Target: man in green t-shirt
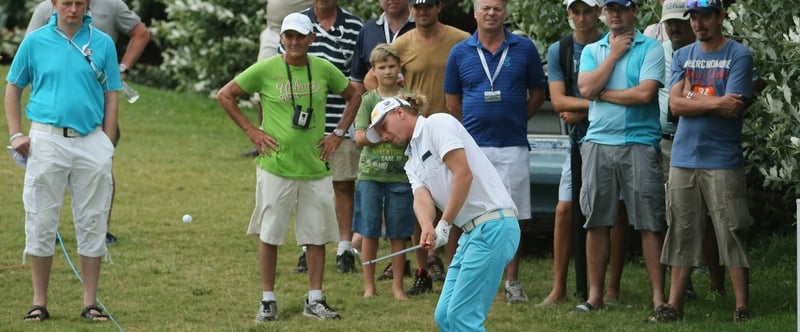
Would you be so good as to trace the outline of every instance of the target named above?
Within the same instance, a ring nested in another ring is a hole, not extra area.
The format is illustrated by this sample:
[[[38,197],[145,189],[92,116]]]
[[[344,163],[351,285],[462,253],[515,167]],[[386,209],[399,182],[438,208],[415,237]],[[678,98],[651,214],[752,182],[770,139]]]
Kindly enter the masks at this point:
[[[263,291],[261,304],[256,321],[271,321],[277,319],[277,308],[274,287],[276,275],[277,247],[283,245],[291,214],[295,212],[295,231],[297,244],[307,246],[307,262],[310,288],[303,315],[319,319],[339,319],[339,314],[327,304],[322,294],[322,281],[326,243],[338,241],[338,228],[334,208],[334,195],[328,162],[343,139],[335,135],[324,136],[326,100],[328,91],[339,94],[349,101],[337,129],[348,129],[362,100],[356,89],[336,67],[326,60],[308,55],[308,49],[315,37],[312,24],[307,15],[295,13],[285,17],[281,29],[281,41],[287,52],[264,59],[252,65],[224,86],[217,95],[217,100],[231,118],[248,136],[260,153],[255,160],[257,167],[256,205],[249,224],[248,235],[259,235],[259,261]],[[263,110],[263,119],[260,127],[253,125],[237,105],[237,97],[259,93]]]

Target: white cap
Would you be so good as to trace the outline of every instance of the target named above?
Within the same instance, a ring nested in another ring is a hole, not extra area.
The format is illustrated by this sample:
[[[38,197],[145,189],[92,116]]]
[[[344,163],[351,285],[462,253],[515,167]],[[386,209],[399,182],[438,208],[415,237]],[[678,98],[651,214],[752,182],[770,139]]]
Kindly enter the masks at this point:
[[[281,26],[280,33],[282,34],[288,30],[293,30],[303,35],[309,35],[313,30],[313,25],[308,16],[298,13],[291,13],[284,18]]]
[[[584,3],[590,7],[600,7],[600,4],[595,0],[568,0],[566,3],[566,7],[569,8],[570,8],[572,4],[578,1],[580,1]]]
[[[690,18],[687,16],[683,16],[686,9],[686,0],[667,0],[663,2],[662,10],[662,14],[660,22],[663,23],[671,19],[683,20],[687,20]]]
[[[392,97],[379,102],[373,109],[371,113],[371,123],[366,132],[367,139],[372,143],[378,143],[383,140],[375,128],[384,118],[388,113],[402,106],[411,106],[408,102],[400,98]]]

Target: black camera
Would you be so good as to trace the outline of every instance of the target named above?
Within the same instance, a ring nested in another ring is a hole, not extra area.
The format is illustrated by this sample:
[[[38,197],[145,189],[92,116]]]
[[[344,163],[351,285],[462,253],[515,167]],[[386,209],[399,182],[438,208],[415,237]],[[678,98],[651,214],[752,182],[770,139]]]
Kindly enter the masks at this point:
[[[311,123],[312,119],[313,109],[309,107],[305,112],[300,105],[295,105],[294,110],[293,119],[292,117],[293,126],[303,129],[308,129]]]

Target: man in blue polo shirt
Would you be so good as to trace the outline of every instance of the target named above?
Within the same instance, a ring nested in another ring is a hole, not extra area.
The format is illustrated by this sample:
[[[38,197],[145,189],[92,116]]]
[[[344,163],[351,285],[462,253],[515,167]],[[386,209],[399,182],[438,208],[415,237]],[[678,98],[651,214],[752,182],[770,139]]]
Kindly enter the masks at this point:
[[[531,216],[528,163],[529,159],[529,149],[527,137],[527,121],[543,104],[546,81],[537,49],[530,40],[510,33],[503,25],[507,15],[507,0],[479,0],[476,4],[474,16],[477,23],[477,31],[469,38],[454,46],[448,59],[445,78],[445,97],[448,111],[460,120],[497,170],[518,209],[519,220],[530,220]],[[506,268],[505,294],[508,302],[513,304],[527,302],[528,298],[521,284],[517,279],[519,252]]]
[[[106,233],[113,181],[111,175],[113,144],[117,130],[118,99],[115,91],[122,88],[115,46],[108,35],[90,25],[91,17],[86,14],[89,0],[53,0],[57,15],[48,25],[33,32],[23,40],[15,56],[8,74],[4,105],[10,133],[9,144],[17,153],[28,157],[23,194],[26,236],[25,254],[30,255],[34,294],[33,307],[25,314],[25,320],[48,320],[47,293],[56,237],[65,190],[70,188],[84,291],[82,317],[91,321],[104,321],[108,318],[96,304],[96,296],[100,273],[101,258],[106,252]],[[23,89],[29,84],[32,88],[25,115],[32,121],[29,136],[23,135],[21,123],[21,97]]]
[[[415,27],[414,19],[410,14],[409,4],[407,0],[380,0],[380,5],[384,12],[378,18],[370,20],[364,25],[359,33],[352,59],[350,75],[350,79],[362,93],[366,92],[363,83],[366,75],[371,68],[370,63],[370,54],[375,46],[382,43],[391,44],[396,38]]]
[[[657,93],[664,81],[664,54],[659,42],[642,34],[634,28],[638,11],[636,3],[632,0],[605,0],[605,14],[610,33],[597,42],[586,46],[581,56],[578,84],[581,95],[591,99],[588,116],[590,123],[581,148],[583,174],[580,204],[586,219],[587,238],[586,246],[589,286],[589,299],[575,307],[576,313],[589,311],[603,306],[603,288],[606,263],[609,257],[610,231],[615,222],[620,194],[624,199],[629,221],[641,234],[643,255],[650,280],[654,308],[664,303],[664,268],[659,262],[663,233],[666,227],[664,220],[664,188],[659,143],[661,137]]]

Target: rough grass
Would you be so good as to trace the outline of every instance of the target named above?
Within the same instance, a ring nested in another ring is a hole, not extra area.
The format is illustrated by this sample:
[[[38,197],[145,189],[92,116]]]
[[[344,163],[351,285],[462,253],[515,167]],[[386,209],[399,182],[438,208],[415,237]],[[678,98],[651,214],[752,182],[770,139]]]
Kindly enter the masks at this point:
[[[253,321],[260,294],[255,239],[244,235],[253,204],[254,163],[237,155],[249,147],[247,138],[214,102],[205,97],[135,86],[143,96],[135,105],[121,103],[122,140],[116,154],[114,172],[118,183],[112,229],[121,241],[110,248],[114,264],[103,264],[99,297],[126,331],[435,331],[433,316],[437,294],[422,295],[403,302],[393,301],[389,282],[379,282],[379,297],[363,299],[361,274],[343,275],[335,273],[334,246],[329,246],[324,288],[330,304],[344,316],[341,321],[316,321],[302,316],[302,304],[307,288],[307,276],[290,273],[299,252],[291,235],[279,254],[277,291],[280,321],[257,325]],[[538,242],[521,265],[521,278],[532,302],[511,307],[505,303],[501,290],[486,322],[489,331],[676,331],[745,330],[785,331],[796,330],[795,237],[775,236],[755,241],[751,252],[754,265],[752,273],[752,303],[754,320],[742,326],[732,323],[733,299],[729,284],[726,298],[708,297],[708,276],[695,273],[699,299],[688,302],[685,321],[663,325],[647,325],[641,321],[651,311],[647,279],[642,262],[634,258],[625,268],[621,304],[583,316],[567,313],[579,301],[572,297],[568,303],[544,309],[533,308],[549,291],[553,268],[546,239],[528,238]],[[21,201],[22,171],[4,156],[0,160],[0,262],[0,331],[115,331],[114,323],[89,324],[78,317],[81,307],[81,288],[59,248],[55,258],[50,285],[50,311],[53,319],[41,324],[21,321],[31,301],[30,269],[19,266],[24,243],[23,211]],[[76,261],[74,233],[68,202],[63,212],[61,231],[70,257]],[[183,214],[191,214],[195,220],[187,225],[180,221]],[[0,132],[8,131],[3,120]],[[407,288],[413,279],[405,278]]]

